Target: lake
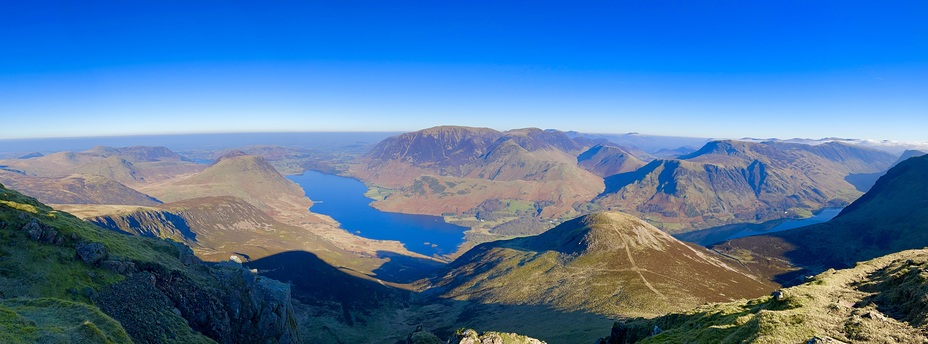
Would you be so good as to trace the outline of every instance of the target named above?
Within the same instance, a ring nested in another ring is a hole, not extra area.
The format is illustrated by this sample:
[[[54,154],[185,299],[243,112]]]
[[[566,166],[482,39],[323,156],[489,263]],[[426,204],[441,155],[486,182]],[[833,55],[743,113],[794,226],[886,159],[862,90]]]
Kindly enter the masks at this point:
[[[301,186],[309,198],[315,202],[311,209],[315,213],[328,215],[340,223],[342,228],[349,232],[366,238],[384,240],[394,240],[402,242],[408,250],[430,256],[454,253],[464,240],[464,232],[467,228],[446,223],[440,217],[434,216],[394,213],[380,211],[370,206],[372,200],[363,195],[368,190],[364,184],[356,179],[306,170],[305,174],[286,177]]]
[[[800,219],[783,219],[770,221],[758,224],[732,224],[675,235],[677,239],[696,243],[705,246],[727,240],[755,235],[767,234],[801,227],[826,222],[837,216],[843,208],[837,207],[833,208],[825,208],[815,213],[811,217]]]

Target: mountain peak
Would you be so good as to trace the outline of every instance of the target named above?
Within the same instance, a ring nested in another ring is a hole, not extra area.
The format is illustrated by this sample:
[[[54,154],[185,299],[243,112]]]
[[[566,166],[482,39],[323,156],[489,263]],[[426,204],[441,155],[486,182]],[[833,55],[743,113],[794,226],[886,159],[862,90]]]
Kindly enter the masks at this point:
[[[679,157],[680,160],[690,159],[704,155],[715,154],[732,156],[743,155],[746,147],[749,143],[744,141],[724,140],[715,140],[707,143],[701,148],[695,152],[685,155]]]
[[[560,150],[564,152],[570,152],[582,149],[583,147],[564,133],[559,131],[548,131],[535,128],[524,128],[520,129],[515,129],[504,132],[504,136],[487,150],[492,151],[494,147],[499,145],[505,141],[510,140],[529,151],[535,151],[547,149],[553,149]]]
[[[395,160],[422,167],[443,166],[456,166],[465,164],[473,161],[485,152],[487,147],[503,135],[494,129],[456,126],[440,126],[402,134],[385,139],[376,146],[365,157],[379,162]]]
[[[244,156],[248,156],[248,154],[241,150],[230,150],[215,160],[214,164],[226,159],[234,158]]]
[[[568,221],[539,235],[481,244],[468,251],[437,274],[431,282],[436,291],[447,297],[507,304],[531,304],[543,301],[557,308],[572,311],[580,310],[620,316],[650,316],[693,305],[762,295],[772,288],[769,283],[759,280],[724,257],[700,247],[681,242],[641,220],[623,213],[613,212],[598,212]]]
[[[642,220],[627,214],[618,212],[597,212],[568,221],[534,238],[530,246],[539,250],[552,249],[568,254],[607,252],[628,249],[635,251],[647,249],[652,250],[662,250],[670,244],[673,240],[669,235]]]

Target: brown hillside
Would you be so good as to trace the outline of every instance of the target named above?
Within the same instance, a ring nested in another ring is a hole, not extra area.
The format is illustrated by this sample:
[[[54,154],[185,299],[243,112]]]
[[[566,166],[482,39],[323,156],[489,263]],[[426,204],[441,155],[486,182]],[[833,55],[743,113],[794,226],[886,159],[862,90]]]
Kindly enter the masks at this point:
[[[274,217],[284,216],[290,213],[305,214],[312,204],[300,187],[277,172],[264,158],[246,155],[227,155],[201,172],[184,179],[174,180],[167,184],[145,189],[167,203],[202,197],[230,196],[242,199]]]
[[[928,247],[928,155],[909,159],[892,168],[876,182],[869,192],[844,209],[837,217],[825,223],[765,235],[741,238],[715,245],[715,249],[741,258],[758,271],[764,271],[773,276],[780,274],[779,278],[785,283],[796,283],[792,278],[832,268],[852,267],[856,262],[907,249]],[[803,271],[789,273],[797,268],[793,266],[803,267]]]
[[[152,197],[141,193],[114,180],[96,175],[71,175],[60,178],[25,176],[0,170],[0,182],[12,188],[18,189],[28,196],[33,197],[44,203],[55,204],[113,204],[146,206],[160,204],[160,201]]]
[[[570,311],[581,310],[616,316],[648,316],[691,307],[707,302],[716,302],[763,295],[775,286],[751,275],[733,261],[700,247],[683,243],[648,224],[629,215],[611,212],[590,214],[564,223],[540,235],[478,245],[457,259],[430,281],[434,293],[449,298],[506,304],[543,304]]]
[[[592,147],[578,156],[577,161],[579,166],[601,177],[606,177],[620,173],[628,172],[636,170],[646,164],[633,155],[621,148],[614,146],[601,144]]]
[[[594,202],[603,208],[624,211],[640,216],[664,230],[675,233],[731,223],[746,222],[758,222],[785,217],[798,217],[820,208],[847,204],[860,196],[860,192],[843,178],[853,173],[879,171],[892,163],[894,158],[887,153],[838,143],[829,143],[816,146],[770,142],[758,143],[735,141],[712,141],[698,151],[675,160],[656,160],[635,171],[617,174],[605,179],[606,191]]]
[[[435,127],[386,139],[349,170],[352,175],[372,185],[388,189],[389,196],[375,201],[374,206],[389,211],[437,215],[444,213],[462,214],[475,211],[478,206],[488,200],[512,199],[529,202],[541,209],[540,216],[547,219],[576,213],[576,207],[587,202],[603,190],[602,179],[577,166],[576,156],[586,147],[559,131],[546,131],[534,128],[498,132],[491,129],[460,127]]]

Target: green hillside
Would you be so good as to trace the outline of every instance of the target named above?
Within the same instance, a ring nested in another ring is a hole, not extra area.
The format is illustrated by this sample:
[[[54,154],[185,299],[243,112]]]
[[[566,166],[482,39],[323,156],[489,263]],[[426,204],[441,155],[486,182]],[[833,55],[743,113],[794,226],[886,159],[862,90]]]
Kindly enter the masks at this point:
[[[0,322],[2,342],[128,342],[127,337],[142,343],[183,343],[210,342],[229,343],[239,339],[257,342],[299,341],[291,324],[289,286],[276,281],[258,277],[237,264],[202,265],[187,247],[164,240],[129,236],[105,230],[48,207],[31,198],[0,185]]]

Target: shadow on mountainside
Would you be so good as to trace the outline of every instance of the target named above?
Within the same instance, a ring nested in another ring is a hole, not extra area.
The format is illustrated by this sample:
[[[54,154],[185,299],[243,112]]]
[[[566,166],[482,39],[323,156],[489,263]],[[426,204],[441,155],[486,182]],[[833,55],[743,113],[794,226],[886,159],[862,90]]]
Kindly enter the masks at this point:
[[[843,209],[839,215],[828,222],[770,234],[736,239],[713,245],[713,249],[737,256],[749,253],[747,264],[760,271],[762,275],[782,284],[790,285],[802,282],[802,276],[814,274],[832,268],[838,269],[852,267],[856,262],[865,261],[891,253],[928,246],[928,170],[928,156],[909,158],[894,167],[878,180],[868,192]]]
[[[401,343],[419,326],[445,339],[461,327],[473,328],[479,331],[492,331],[514,332],[555,343],[591,342],[609,331],[615,319],[592,313],[560,311],[546,306],[483,304],[476,302],[445,299],[431,295],[394,288],[360,276],[350,270],[331,266],[313,253],[302,251],[289,251],[244,263],[247,268],[258,269],[260,275],[290,283],[301,334],[305,343]],[[393,276],[410,281],[417,274],[407,270],[419,265],[431,266],[434,262],[422,259],[390,256],[385,252],[391,259],[392,265],[380,268],[377,276]]]
[[[597,197],[601,197],[608,194],[614,193],[626,186],[644,178],[662,164],[663,160],[655,160],[640,168],[634,171],[617,174],[604,178],[605,187],[604,191]]]
[[[433,271],[446,265],[445,264],[434,260],[407,256],[387,251],[377,251],[377,258],[389,260],[373,271],[375,277],[381,280],[397,283],[410,283],[428,277]]]

